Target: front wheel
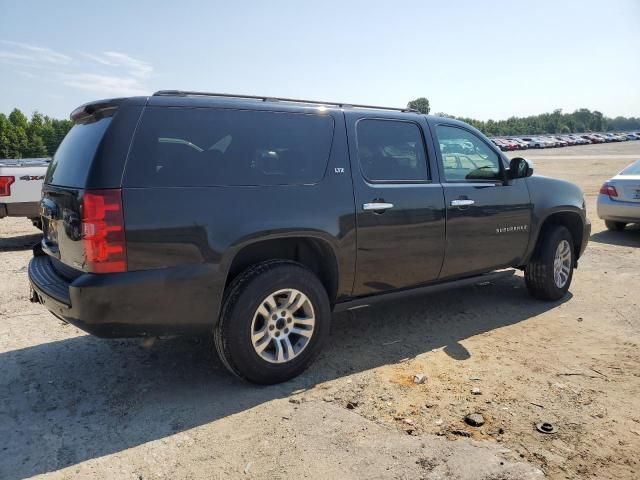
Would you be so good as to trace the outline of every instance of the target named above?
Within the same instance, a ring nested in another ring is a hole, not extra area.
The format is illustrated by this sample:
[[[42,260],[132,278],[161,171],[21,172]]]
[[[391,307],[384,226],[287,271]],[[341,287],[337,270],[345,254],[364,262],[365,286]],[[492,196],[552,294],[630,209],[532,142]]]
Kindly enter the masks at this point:
[[[326,342],[329,333],[331,316],[330,306],[327,294],[322,284],[312,271],[300,264],[288,261],[269,261],[257,265],[242,273],[231,285],[225,300],[219,322],[214,331],[215,346],[221,360],[231,372],[242,378],[255,383],[272,384],[288,380],[298,375],[311,364]]]
[[[626,223],[607,220],[605,220],[605,225],[608,230],[613,231],[621,231],[625,229],[626,225]]]
[[[574,257],[573,239],[568,229],[560,225],[553,225],[543,231],[531,261],[525,268],[525,281],[528,291],[533,297],[544,300],[558,300],[565,296],[570,286],[575,262]]]

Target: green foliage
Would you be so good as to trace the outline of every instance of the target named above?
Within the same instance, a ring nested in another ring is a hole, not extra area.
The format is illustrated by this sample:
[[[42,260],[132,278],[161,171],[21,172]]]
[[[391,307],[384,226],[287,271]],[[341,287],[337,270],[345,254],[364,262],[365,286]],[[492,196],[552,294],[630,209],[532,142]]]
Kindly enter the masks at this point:
[[[70,120],[57,120],[43,115],[35,111],[29,120],[19,109],[15,109],[7,116],[0,113],[0,158],[27,158],[52,157],[62,140],[73,125]]]
[[[22,128],[26,130],[28,126],[28,122],[27,118],[19,109],[15,108],[9,115],[9,120],[13,125],[13,126]]]
[[[29,137],[29,139],[25,157],[32,158],[40,158],[48,156],[48,152],[46,147],[41,137],[37,135],[33,135]]]
[[[608,118],[598,111],[593,111],[583,108],[571,113],[563,113],[561,109],[555,110],[551,113],[546,113],[525,117],[511,117],[505,120],[493,121],[495,120],[480,121],[474,119],[443,114],[439,115],[458,119],[470,124],[488,136],[502,136],[573,133],[613,131],[640,131],[640,117],[624,117]]]
[[[407,107],[418,111],[423,114],[428,114],[430,111],[430,106],[429,101],[426,97],[421,97],[408,102]]]

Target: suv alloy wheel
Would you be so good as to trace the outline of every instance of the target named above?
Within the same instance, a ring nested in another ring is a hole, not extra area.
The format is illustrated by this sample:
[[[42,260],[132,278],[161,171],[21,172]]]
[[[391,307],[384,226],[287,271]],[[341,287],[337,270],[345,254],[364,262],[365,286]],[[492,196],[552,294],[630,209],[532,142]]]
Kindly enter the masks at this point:
[[[571,234],[567,228],[561,225],[550,225],[542,231],[534,254],[525,270],[525,283],[530,294],[536,298],[544,300],[558,300],[566,294],[571,283],[575,263],[574,256],[573,239]]]
[[[231,372],[242,378],[255,383],[270,384],[285,381],[298,375],[311,364],[326,342],[330,330],[331,312],[328,296],[322,284],[315,274],[303,265],[290,261],[274,260],[255,265],[239,275],[229,287],[218,325],[214,328],[214,344],[221,360]]]

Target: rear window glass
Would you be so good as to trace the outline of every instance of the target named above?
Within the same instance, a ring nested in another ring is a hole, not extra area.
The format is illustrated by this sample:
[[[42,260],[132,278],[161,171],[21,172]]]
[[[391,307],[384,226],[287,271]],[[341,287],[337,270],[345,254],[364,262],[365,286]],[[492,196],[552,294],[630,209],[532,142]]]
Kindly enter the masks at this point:
[[[168,108],[148,107],[137,132],[127,166],[125,185],[135,187],[312,184],[321,180],[326,170],[333,136],[334,125],[332,117],[324,115],[202,108]]]
[[[640,160],[626,167],[626,168],[619,173],[622,175],[640,175]]]
[[[76,187],[84,187],[92,161],[99,145],[113,117],[105,117],[88,123],[75,124],[65,137],[55,153],[45,176],[45,183],[61,186]]]

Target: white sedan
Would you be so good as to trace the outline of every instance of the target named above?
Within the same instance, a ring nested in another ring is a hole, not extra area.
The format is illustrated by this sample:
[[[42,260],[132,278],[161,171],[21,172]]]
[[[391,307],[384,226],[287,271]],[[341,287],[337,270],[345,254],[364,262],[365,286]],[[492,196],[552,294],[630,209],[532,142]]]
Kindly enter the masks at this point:
[[[603,184],[600,190],[597,201],[597,211],[598,217],[604,220],[606,225],[609,230],[623,230],[628,223],[640,223],[640,159],[627,167],[618,174]]]

